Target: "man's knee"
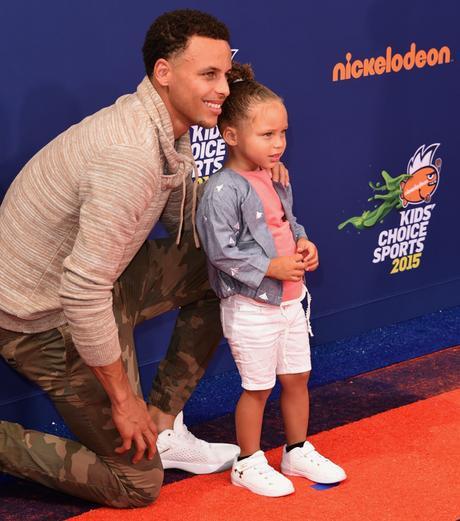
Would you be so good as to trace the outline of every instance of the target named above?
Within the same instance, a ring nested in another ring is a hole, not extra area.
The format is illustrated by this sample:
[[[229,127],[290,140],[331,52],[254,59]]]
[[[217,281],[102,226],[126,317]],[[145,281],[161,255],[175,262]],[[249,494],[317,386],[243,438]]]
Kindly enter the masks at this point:
[[[161,486],[153,487],[149,489],[138,489],[140,488],[127,489],[127,494],[125,499],[126,503],[122,508],[137,508],[146,507],[152,504],[156,500],[159,495]]]
[[[144,462],[144,465],[137,464],[125,469],[119,474],[119,478],[122,484],[123,493],[119,497],[107,502],[108,505],[117,508],[134,508],[145,507],[153,503],[159,495],[163,481],[164,473],[161,465],[155,464],[156,456],[152,462]]]
[[[122,501],[125,504],[120,507],[122,508],[136,508],[149,506],[155,501],[160,494],[161,486],[163,483],[163,469],[159,468],[155,468],[150,471],[143,471],[135,475],[130,476],[124,486],[126,494]]]

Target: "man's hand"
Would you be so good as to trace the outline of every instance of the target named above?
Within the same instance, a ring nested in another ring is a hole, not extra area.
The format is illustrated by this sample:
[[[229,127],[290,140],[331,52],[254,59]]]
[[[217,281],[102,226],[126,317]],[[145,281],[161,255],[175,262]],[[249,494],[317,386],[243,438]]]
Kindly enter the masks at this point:
[[[283,163],[279,162],[271,169],[272,180],[276,182],[280,182],[283,186],[287,187],[289,184],[289,173],[287,169],[284,165]]]
[[[122,404],[118,404],[112,403],[112,419],[122,439],[122,445],[115,449],[116,454],[122,454],[130,450],[134,441],[136,448],[136,452],[132,460],[134,464],[139,462],[147,450],[147,459],[151,460],[156,452],[157,429],[153,421],[148,412],[146,404],[142,399],[132,394],[130,398]]]
[[[316,245],[310,241],[303,237],[297,240],[297,253],[302,255],[304,263],[305,271],[312,271],[316,270],[319,265],[318,251]]]
[[[157,429],[148,411],[146,404],[143,399],[135,395],[133,391],[120,357],[114,362],[105,366],[89,367],[93,372],[109,396],[112,406],[112,419],[122,439],[122,445],[114,449],[116,453],[122,454],[130,450],[134,441],[136,452],[132,460],[133,464],[139,462],[147,451],[147,458],[152,459],[156,451]]]
[[[301,281],[304,274],[304,262],[302,254],[297,253],[291,256],[284,256],[271,259],[266,275],[266,276],[280,280],[295,281]]]

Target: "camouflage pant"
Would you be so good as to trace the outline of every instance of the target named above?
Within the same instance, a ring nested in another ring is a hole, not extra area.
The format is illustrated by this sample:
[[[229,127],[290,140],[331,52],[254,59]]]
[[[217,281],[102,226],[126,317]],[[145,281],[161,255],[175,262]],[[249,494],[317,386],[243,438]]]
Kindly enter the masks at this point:
[[[124,455],[114,454],[114,448],[122,443],[111,419],[111,404],[101,385],[79,356],[73,344],[68,326],[64,325],[56,329],[36,334],[16,333],[0,329],[0,353],[11,366],[37,384],[50,396],[64,420],[79,442],[26,429],[16,423],[0,422],[0,471],[39,482],[47,486],[82,498],[116,507],[135,507],[149,505],[158,495],[164,477],[160,459],[157,454],[152,461],[143,460],[135,465],[130,462],[134,451]],[[114,286],[113,295],[113,308],[118,326],[123,361],[133,388],[140,394],[139,376],[133,337],[134,325],[172,309],[181,307],[166,358],[161,362],[148,401],[165,412],[175,414],[182,409],[203,373],[212,354],[222,335],[219,314],[218,300],[210,289],[207,278],[204,252],[195,249],[191,239],[187,234],[178,248],[170,238],[146,242]]]

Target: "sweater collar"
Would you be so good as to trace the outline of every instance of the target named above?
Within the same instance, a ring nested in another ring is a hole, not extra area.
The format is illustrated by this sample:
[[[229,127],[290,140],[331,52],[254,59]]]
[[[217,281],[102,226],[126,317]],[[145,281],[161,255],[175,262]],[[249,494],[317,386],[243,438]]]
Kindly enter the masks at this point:
[[[141,102],[154,125],[157,127],[160,144],[168,165],[168,173],[185,175],[190,174],[194,167],[194,162],[191,150],[189,133],[187,132],[175,142],[173,127],[170,115],[163,101],[147,76],[146,75],[137,88],[137,94]]]
[[[173,127],[170,115],[163,101],[146,75],[137,88],[137,94],[152,122],[156,127],[158,131],[158,136],[161,148],[166,160],[167,165],[166,174],[174,175],[177,181],[182,182],[182,198],[176,243],[179,244],[184,222],[184,216],[186,200],[186,176],[191,175],[194,169],[197,176],[197,168],[192,154],[189,133],[188,131],[175,142],[174,136]],[[196,246],[199,247],[199,241],[195,224],[195,215],[197,199],[197,183],[193,183],[192,206],[192,228]]]

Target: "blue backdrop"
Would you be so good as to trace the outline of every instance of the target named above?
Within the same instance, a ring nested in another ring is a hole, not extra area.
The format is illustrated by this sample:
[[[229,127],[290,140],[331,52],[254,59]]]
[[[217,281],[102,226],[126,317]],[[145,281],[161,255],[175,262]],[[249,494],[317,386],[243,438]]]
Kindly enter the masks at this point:
[[[2,194],[27,160],[58,133],[126,93],[134,91],[143,76],[141,49],[146,30],[155,17],[167,10],[186,7],[202,9],[215,15],[229,25],[237,61],[252,63],[258,79],[284,97],[289,114],[288,148],[284,159],[291,173],[297,217],[319,248],[321,267],[308,278],[314,301],[313,320],[317,345],[460,303],[460,280],[458,226],[459,164],[459,67],[457,61],[460,40],[458,28],[460,5],[454,0],[371,0],[308,2],[257,0],[251,2],[163,1],[80,0],[76,2],[17,0],[0,6],[0,189]],[[145,375],[151,374],[165,349],[174,319],[170,314],[143,326],[137,333],[140,361]],[[222,163],[223,147],[215,131],[192,130],[194,151],[203,177],[211,173]],[[5,408],[36,391],[2,366],[3,383],[0,404]],[[225,346],[214,360],[207,376],[233,368]],[[401,195],[412,196],[419,195],[405,208],[397,208]],[[435,174],[435,185],[427,186],[422,167]],[[439,144],[433,154],[422,154],[431,144]],[[351,222],[339,230],[339,225],[354,216],[358,229]],[[391,209],[383,218],[371,212]],[[388,172],[386,187],[381,171]],[[375,194],[384,198],[368,200]]]

